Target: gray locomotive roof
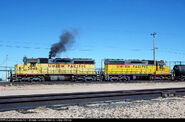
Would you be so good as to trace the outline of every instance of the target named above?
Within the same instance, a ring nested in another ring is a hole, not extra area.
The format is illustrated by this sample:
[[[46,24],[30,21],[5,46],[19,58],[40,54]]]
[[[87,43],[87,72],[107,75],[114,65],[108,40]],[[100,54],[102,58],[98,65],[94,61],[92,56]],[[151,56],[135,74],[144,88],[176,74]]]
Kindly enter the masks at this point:
[[[104,64],[130,64],[145,65],[154,65],[155,64],[154,60],[145,60],[131,59],[105,59],[104,62]],[[161,61],[157,61],[158,64],[165,64],[163,60],[159,60]]]
[[[65,61],[69,61],[65,63],[69,63],[82,62],[80,63],[85,62],[83,63],[88,62],[94,62],[92,63],[96,62],[92,59],[88,58],[72,58],[74,59],[66,58],[56,58],[58,59],[53,59],[54,63],[56,61],[58,61],[59,64],[61,59],[61,62]]]
[[[24,64],[31,63],[29,62],[42,63],[74,63],[76,61],[85,62],[83,63],[87,62],[91,62],[95,63],[95,60],[94,60],[90,58],[56,58],[52,59],[46,58],[30,58],[24,57],[23,60]]]
[[[74,58],[71,60],[78,61],[94,61],[94,59],[88,58]]]
[[[126,60],[124,59],[105,59],[104,64],[136,64],[145,65],[150,64],[154,64],[153,60],[145,60],[131,59]]]
[[[111,61],[154,61],[152,60],[145,60],[133,59],[106,59],[104,60]]]

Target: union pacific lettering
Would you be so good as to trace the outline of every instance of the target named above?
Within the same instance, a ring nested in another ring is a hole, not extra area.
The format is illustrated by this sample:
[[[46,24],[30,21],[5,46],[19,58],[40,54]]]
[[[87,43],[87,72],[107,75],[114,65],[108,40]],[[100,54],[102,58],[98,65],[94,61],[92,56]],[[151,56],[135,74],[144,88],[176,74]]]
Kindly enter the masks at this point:
[[[117,65],[117,68],[130,68],[130,65]]]
[[[148,65],[117,65],[117,68],[148,68]]]
[[[28,70],[37,70],[37,67],[28,67]]]
[[[83,64],[48,64],[48,67],[52,67],[55,68],[53,67],[57,68],[61,68],[65,67],[70,68],[85,68],[87,67]]]
[[[148,65],[133,65],[133,68],[148,68]]]
[[[65,64],[48,64],[48,67],[56,67],[57,68],[64,67]]]
[[[84,64],[68,64],[68,67],[71,68],[86,68]]]

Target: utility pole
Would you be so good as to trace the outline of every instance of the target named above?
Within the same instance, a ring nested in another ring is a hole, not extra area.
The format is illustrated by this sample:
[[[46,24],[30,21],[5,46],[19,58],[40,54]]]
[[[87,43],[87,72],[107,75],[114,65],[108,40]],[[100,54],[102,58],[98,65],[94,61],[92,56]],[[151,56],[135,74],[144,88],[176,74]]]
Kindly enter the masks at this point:
[[[155,37],[156,33],[154,32],[150,34],[153,36],[153,58],[155,64]]]
[[[100,81],[102,81],[102,64],[103,62],[101,58],[101,66],[100,77]]]
[[[7,56],[9,55],[6,55],[6,82],[7,80]]]

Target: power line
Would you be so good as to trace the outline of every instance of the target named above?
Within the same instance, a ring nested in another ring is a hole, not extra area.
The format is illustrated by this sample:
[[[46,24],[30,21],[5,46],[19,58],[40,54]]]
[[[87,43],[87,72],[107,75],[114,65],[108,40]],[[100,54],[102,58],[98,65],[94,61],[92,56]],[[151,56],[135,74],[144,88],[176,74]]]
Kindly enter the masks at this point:
[[[0,43],[0,47],[11,48],[20,48],[18,49],[22,48],[27,49],[32,49],[41,50],[39,49],[49,50],[50,48],[34,47],[26,46],[22,46],[18,45],[20,46],[16,45],[12,46],[13,45],[1,45]],[[77,51],[86,52],[91,51],[91,49],[80,49]],[[68,49],[71,50],[77,50],[75,49]]]
[[[49,45],[53,45],[51,44],[55,42],[47,43],[46,42],[48,41],[42,42],[36,41],[38,42],[32,41],[23,41],[25,42],[21,41],[14,41],[10,40],[6,41],[4,40],[0,40],[0,42],[1,44],[6,43],[6,44],[9,43],[15,43],[13,44],[17,43],[15,44],[20,43],[18,44],[22,43],[27,45],[28,44],[38,44],[36,45],[40,44],[44,45],[43,44],[45,45],[48,44]]]
[[[0,47],[14,48],[19,48],[32,49],[46,49],[47,50],[51,48],[45,48],[37,47],[23,46],[18,45],[20,46],[16,45],[12,46],[13,45],[1,45],[0,43]]]
[[[0,66],[0,68],[6,68],[6,67],[7,66]],[[8,65],[7,68],[14,68],[15,67],[9,66]]]

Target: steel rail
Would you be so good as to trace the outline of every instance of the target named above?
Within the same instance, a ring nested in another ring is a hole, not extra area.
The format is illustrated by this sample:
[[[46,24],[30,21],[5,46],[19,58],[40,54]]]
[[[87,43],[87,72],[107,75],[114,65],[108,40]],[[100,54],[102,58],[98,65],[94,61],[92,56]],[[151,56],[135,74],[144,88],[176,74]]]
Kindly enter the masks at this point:
[[[0,96],[0,104],[12,103],[23,102],[30,102],[39,101],[56,100],[60,100],[77,99],[83,99],[92,98],[107,97],[124,96],[144,95],[155,94],[162,94],[160,95],[167,93],[185,93],[185,87],[181,88],[170,88],[158,89],[154,89],[136,90],[128,90],[116,91],[112,91],[88,92],[69,93],[65,93],[49,94],[45,94],[27,95],[4,96]]]
[[[134,90],[126,90],[114,91],[110,91],[90,92],[85,92],[71,93],[67,93],[47,94],[42,94],[26,95],[0,96],[0,110],[11,110],[11,106],[13,106],[12,109],[14,109],[16,104],[20,104],[19,105],[26,103],[32,104],[33,103],[42,103],[42,102],[46,103],[54,101],[58,101],[57,104],[61,104],[60,103],[67,105],[67,104],[72,102],[74,104],[79,102],[79,100],[89,102],[95,101],[93,100],[98,101],[99,98],[102,101],[113,100],[111,99],[118,98],[123,100],[126,99],[149,99],[159,97],[181,96],[185,96],[185,87],[181,87],[183,88],[168,88],[154,89]],[[19,109],[19,107],[16,108]]]

